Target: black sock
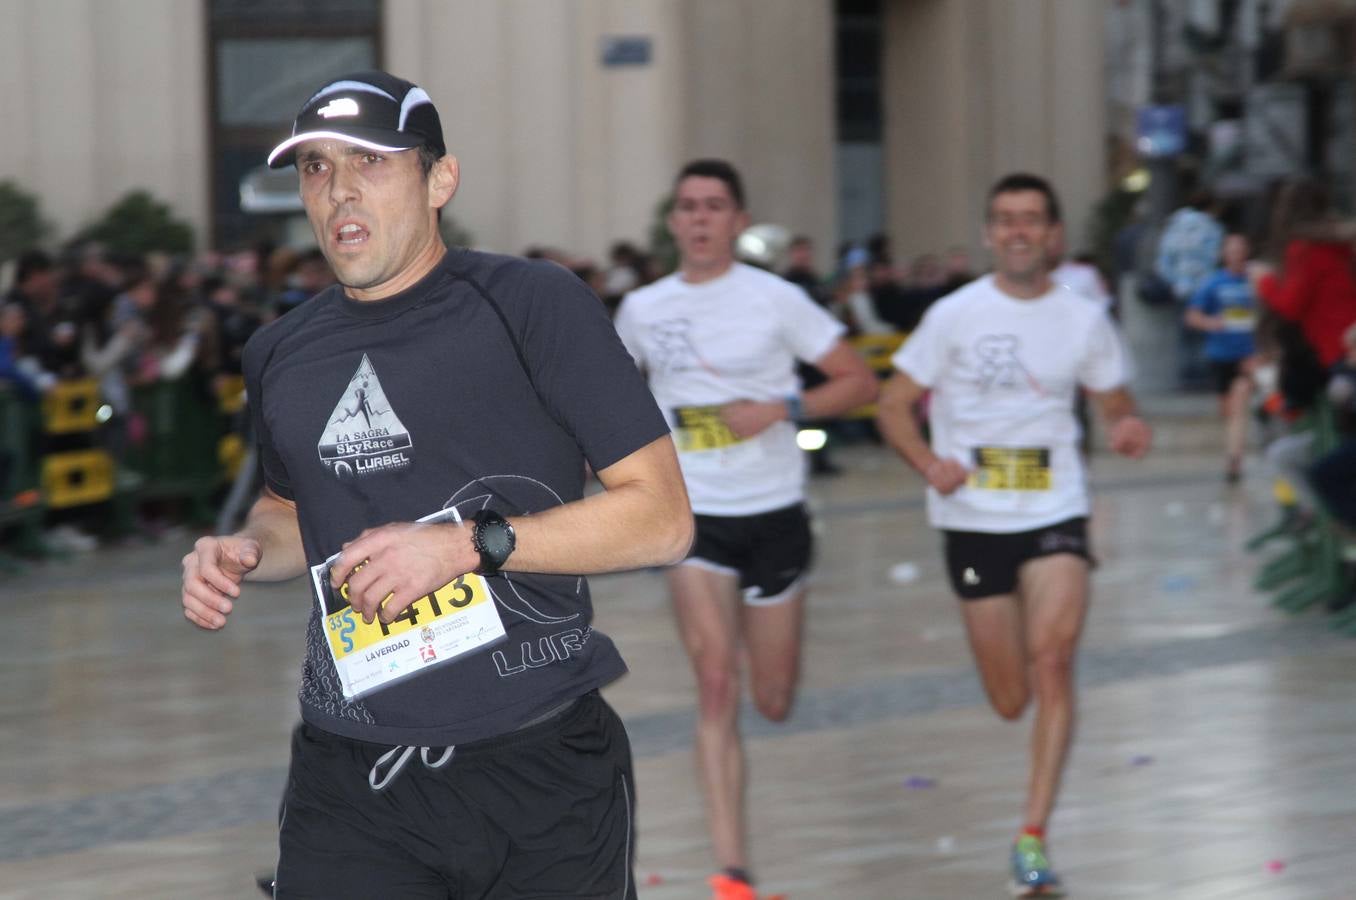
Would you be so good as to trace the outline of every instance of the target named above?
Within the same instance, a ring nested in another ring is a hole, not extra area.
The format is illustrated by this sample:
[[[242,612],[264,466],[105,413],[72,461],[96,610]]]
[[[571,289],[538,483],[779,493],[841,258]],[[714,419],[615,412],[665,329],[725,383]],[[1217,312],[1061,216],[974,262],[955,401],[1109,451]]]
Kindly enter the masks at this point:
[[[724,871],[725,875],[734,880],[739,881],[752,886],[754,882],[747,869],[737,867],[727,867]]]

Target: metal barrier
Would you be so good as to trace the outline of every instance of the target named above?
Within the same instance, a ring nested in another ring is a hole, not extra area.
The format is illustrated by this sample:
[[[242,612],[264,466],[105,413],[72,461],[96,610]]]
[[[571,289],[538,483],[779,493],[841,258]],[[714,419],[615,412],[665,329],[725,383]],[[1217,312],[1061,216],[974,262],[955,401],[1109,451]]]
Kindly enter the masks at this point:
[[[62,380],[36,404],[0,386],[0,532],[4,537],[3,550],[24,556],[41,556],[48,552],[42,540],[42,525],[49,512],[107,503],[111,514],[102,520],[107,530],[124,533],[131,527],[134,505],[140,501],[171,498],[188,500],[188,515],[194,522],[209,523],[214,519],[213,497],[237,472],[248,455],[238,427],[243,419],[244,385],[238,376],[217,379],[213,385],[192,377],[134,388],[123,458],[117,461],[101,444],[99,431],[108,417],[97,381],[92,379]]]
[[[138,422],[123,461],[124,466],[142,478],[135,492],[138,500],[181,498],[189,500],[189,516],[195,523],[207,523],[215,519],[210,497],[224,483],[225,474],[219,462],[219,446],[225,430],[218,400],[202,381],[190,377],[173,381],[159,382],[136,388],[132,392],[132,415]]]

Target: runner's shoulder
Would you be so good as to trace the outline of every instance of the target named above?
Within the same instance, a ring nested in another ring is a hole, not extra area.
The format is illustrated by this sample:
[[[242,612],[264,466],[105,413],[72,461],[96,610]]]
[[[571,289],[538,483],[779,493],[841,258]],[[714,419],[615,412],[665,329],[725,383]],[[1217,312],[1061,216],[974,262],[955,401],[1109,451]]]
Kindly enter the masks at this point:
[[[624,295],[621,306],[630,313],[635,313],[649,308],[657,303],[661,303],[683,292],[684,286],[676,271],[649,284],[635,288]]]
[[[543,259],[530,259],[509,255],[457,248],[449,251],[442,263],[448,273],[455,278],[474,284],[500,302],[529,301],[538,296],[550,296],[554,299],[563,295],[592,295],[586,285],[572,272],[560,264]]]
[[[736,262],[733,268],[734,275],[749,287],[779,294],[794,295],[800,295],[805,293],[803,289],[775,273],[746,263]]]
[[[976,308],[989,302],[992,298],[995,290],[990,283],[991,276],[981,276],[949,293],[930,304],[925,314],[925,319],[933,323],[943,324],[964,317]]]
[[[304,331],[331,309],[343,290],[340,285],[334,284],[322,290],[287,312],[257,329],[248,339],[242,353],[242,366],[247,374],[258,371],[273,357],[283,342],[288,340],[303,341],[307,339]]]
[[[736,263],[735,276],[741,290],[753,295],[765,298],[771,302],[785,302],[809,304],[817,308],[821,308],[802,287],[773,272],[743,263]]]
[[[814,301],[798,286],[773,273],[736,261],[728,273],[720,277],[727,281],[721,289],[737,292],[743,301],[775,303],[780,301],[803,302],[814,305]],[[684,282],[678,273],[674,272],[651,283],[637,288],[627,293],[622,300],[621,309],[628,316],[640,315],[655,309],[662,309],[667,313],[673,312],[673,302],[703,289],[701,285],[694,286]]]
[[[1088,296],[1069,284],[1053,281],[1049,297],[1058,303],[1083,312],[1096,314],[1105,310],[1105,305],[1092,301]]]

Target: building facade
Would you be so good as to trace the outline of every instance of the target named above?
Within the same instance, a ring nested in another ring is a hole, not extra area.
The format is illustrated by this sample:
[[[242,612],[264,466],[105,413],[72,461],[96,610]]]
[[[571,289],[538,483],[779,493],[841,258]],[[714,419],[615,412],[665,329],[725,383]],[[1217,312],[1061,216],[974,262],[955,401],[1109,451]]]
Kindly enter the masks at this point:
[[[130,190],[144,187],[196,227],[200,246],[234,246],[261,235],[298,240],[284,212],[242,213],[239,193],[312,85],[349,69],[378,65],[425,86],[442,113],[449,150],[460,159],[464,181],[451,213],[483,248],[512,252],[537,243],[597,257],[617,238],[645,242],[675,169],[692,156],[726,156],[745,173],[753,218],[815,237],[826,265],[836,243],[887,230],[900,257],[962,243],[980,251],[978,222],[985,187],[1006,170],[1026,169],[1051,175],[1064,195],[1074,236],[1106,181],[1102,48],[1105,3],[1046,0],[259,0],[0,0],[0,118],[7,130],[0,175],[38,196],[60,239],[74,232]]]

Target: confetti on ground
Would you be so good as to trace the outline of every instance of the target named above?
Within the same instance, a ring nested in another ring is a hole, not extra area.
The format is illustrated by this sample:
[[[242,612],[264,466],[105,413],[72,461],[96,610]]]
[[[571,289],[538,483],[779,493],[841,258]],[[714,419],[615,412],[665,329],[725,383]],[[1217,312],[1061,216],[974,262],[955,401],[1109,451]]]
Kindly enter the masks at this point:
[[[937,786],[937,780],[921,776],[911,776],[904,781],[905,787],[915,790],[931,789]]]
[[[938,838],[936,844],[936,848],[938,852],[945,853],[950,853],[954,851],[955,847],[955,839],[951,836],[945,836]]]
[[[662,884],[664,879],[659,873],[650,873],[647,877],[645,882],[647,886],[656,886]]]
[[[1286,867],[1286,863],[1281,860],[1271,860],[1266,865],[1267,871],[1273,874],[1278,874],[1284,871]]]
[[[889,577],[892,582],[898,584],[902,584],[911,583],[918,580],[920,573],[919,568],[914,562],[901,562],[891,567],[889,573]]]
[[[1149,755],[1136,755],[1131,758],[1130,765],[1134,767],[1142,767],[1152,765],[1155,761],[1153,756]]]

